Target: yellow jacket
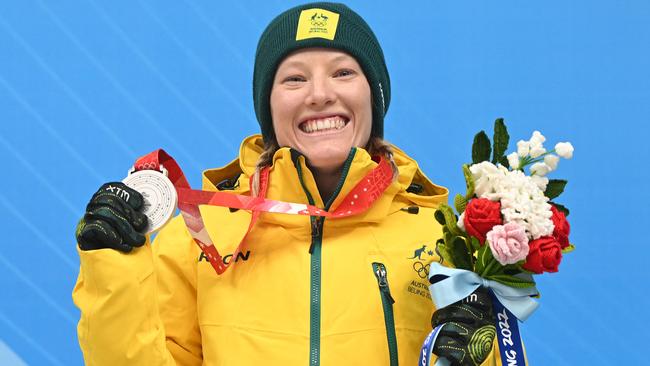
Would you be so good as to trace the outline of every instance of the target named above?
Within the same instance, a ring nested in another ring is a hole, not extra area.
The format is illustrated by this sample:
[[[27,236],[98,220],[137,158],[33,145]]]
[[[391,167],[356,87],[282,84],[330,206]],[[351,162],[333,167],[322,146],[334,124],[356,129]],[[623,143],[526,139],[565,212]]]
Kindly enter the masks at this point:
[[[431,328],[430,321],[434,307],[428,291],[427,264],[439,260],[434,246],[442,231],[432,215],[438,205],[447,201],[447,190],[432,183],[420,171],[416,162],[396,148],[394,157],[399,169],[399,179],[391,185],[366,213],[342,219],[327,219],[314,227],[307,216],[263,213],[248,237],[245,249],[237,258],[226,257],[235,264],[219,277],[189,235],[181,217],[177,216],[159,232],[154,242],[127,254],[109,249],[79,252],[82,267],[72,297],[82,313],[77,330],[86,365],[307,365],[389,365],[391,357],[398,358],[401,365],[416,365],[421,345]],[[267,197],[288,202],[309,203],[308,195],[316,206],[325,207],[304,157],[283,147],[274,155]],[[235,185],[225,188],[239,194],[249,194],[249,181],[262,148],[261,137],[256,135],[243,140],[239,158],[221,169],[208,170],[203,173],[203,190],[217,190],[217,183],[240,174]],[[208,230],[221,254],[232,253],[246,231],[251,213],[204,205],[201,210]],[[343,183],[330,206],[332,211],[360,179],[376,165],[364,149],[353,149],[344,168]],[[499,353],[494,351],[483,365],[494,365]],[[418,206],[418,212],[405,210],[413,206]],[[412,183],[417,183],[421,189],[417,193]]]

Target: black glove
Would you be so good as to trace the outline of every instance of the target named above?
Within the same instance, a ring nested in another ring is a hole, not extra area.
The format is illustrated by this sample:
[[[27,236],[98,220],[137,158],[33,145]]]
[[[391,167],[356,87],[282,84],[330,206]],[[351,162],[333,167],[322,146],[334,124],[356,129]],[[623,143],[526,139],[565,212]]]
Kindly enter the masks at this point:
[[[88,203],[84,217],[79,222],[76,229],[76,238],[81,250],[90,250],[106,248],[112,248],[124,252],[130,252],[133,248],[142,246],[146,240],[145,236],[140,232],[144,230],[148,224],[147,217],[139,211],[143,207],[144,199],[140,193],[120,182],[110,182],[101,186]]]
[[[433,327],[444,324],[437,338],[433,348],[433,353],[440,357],[445,357],[455,366],[476,366],[485,361],[492,348],[494,339],[496,335],[495,318],[492,306],[492,300],[486,288],[481,287],[464,299],[434,312],[431,322]]]

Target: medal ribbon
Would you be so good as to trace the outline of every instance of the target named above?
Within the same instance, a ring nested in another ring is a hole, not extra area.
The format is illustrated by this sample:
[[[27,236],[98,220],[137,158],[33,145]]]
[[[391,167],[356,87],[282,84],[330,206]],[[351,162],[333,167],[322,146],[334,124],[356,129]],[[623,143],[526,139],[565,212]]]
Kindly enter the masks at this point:
[[[498,344],[501,357],[502,365],[511,365],[526,366],[526,362],[524,356],[523,343],[521,339],[517,318],[499,300],[492,291],[493,309],[496,316],[495,324],[496,326]]]
[[[435,342],[444,324],[441,324],[434,328],[429,334],[425,340],[421,349],[419,356],[418,362],[418,366],[430,366],[431,358],[432,353]],[[443,357],[438,357],[434,366],[450,366],[450,361]]]
[[[159,149],[137,159],[134,165],[134,170],[161,170],[162,165],[168,172],[168,177],[174,185],[178,194],[178,207],[190,233],[218,274],[224,273],[233,261],[225,263],[212,241],[206,229],[198,205],[212,205],[252,211],[251,221],[245,234],[232,256],[235,259],[244,246],[247,237],[262,212],[293,214],[311,216],[320,216],[334,218],[343,218],[359,214],[366,211],[382,194],[391,183],[393,173],[390,164],[382,157],[372,157],[379,164],[365,176],[350,192],[343,200],[336,210],[329,212],[312,205],[278,201],[265,198],[269,183],[269,166],[260,171],[260,187],[258,196],[254,197],[221,192],[212,192],[192,189],[180,167],[174,159],[163,150]]]

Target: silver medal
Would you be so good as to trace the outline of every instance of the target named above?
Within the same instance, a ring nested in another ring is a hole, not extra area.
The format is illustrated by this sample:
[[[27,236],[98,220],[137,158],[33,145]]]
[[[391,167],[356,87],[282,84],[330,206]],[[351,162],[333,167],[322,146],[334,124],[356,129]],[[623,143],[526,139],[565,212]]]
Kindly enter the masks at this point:
[[[157,231],[171,219],[176,209],[177,203],[177,193],[174,186],[167,176],[167,171],[161,166],[162,172],[153,170],[130,171],[128,176],[123,181],[124,184],[141,193],[144,199],[144,204],[141,212],[146,215],[148,219],[147,233],[152,233]]]

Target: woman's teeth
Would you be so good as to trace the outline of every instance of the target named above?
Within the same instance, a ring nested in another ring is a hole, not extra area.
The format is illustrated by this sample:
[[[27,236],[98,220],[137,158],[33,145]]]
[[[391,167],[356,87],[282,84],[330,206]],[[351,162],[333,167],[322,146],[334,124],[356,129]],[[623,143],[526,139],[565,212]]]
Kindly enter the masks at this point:
[[[316,119],[307,121],[300,124],[300,127],[303,132],[309,133],[328,130],[335,129],[339,130],[345,127],[346,121],[341,117],[330,117],[322,119]]]

